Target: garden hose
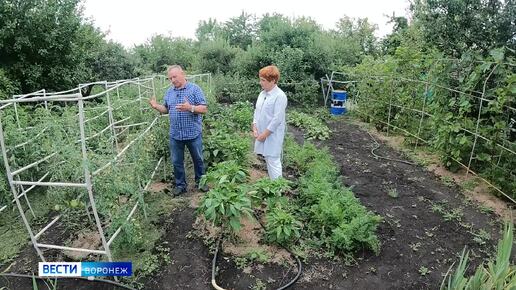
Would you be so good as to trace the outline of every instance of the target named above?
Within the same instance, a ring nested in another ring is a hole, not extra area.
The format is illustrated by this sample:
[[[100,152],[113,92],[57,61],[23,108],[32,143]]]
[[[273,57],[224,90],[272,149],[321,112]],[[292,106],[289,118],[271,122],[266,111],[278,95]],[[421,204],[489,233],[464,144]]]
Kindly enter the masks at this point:
[[[376,147],[374,147],[371,149],[371,153],[374,157],[391,161],[404,163],[410,165],[417,165],[417,164],[407,161],[398,159],[394,159],[386,157],[380,156],[374,153],[374,151],[378,149],[380,146],[380,145],[372,135],[370,132],[367,132],[372,139],[376,144]]]
[[[137,289],[131,287],[114,281],[103,279],[97,279],[91,280],[87,278],[83,277],[42,277],[30,275],[13,273],[0,273],[0,276],[7,277],[13,277],[26,278],[42,280],[52,279],[79,279],[92,282],[100,282],[115,285],[115,286],[131,290],[135,290]]]
[[[298,264],[298,272],[297,274],[290,282],[283,286],[277,289],[278,290],[283,290],[288,288],[294,284],[299,278],[302,272],[302,263],[298,256],[297,256],[284,246],[280,244],[282,248],[286,250],[288,252],[294,257],[295,257]],[[256,214],[257,213],[253,213],[253,214],[255,218],[263,229],[265,230],[265,228]]]
[[[215,271],[216,273],[216,267],[218,252],[222,238],[223,235],[221,230],[221,233],[217,241],[216,247],[212,261],[212,274],[211,283],[214,288],[218,290],[226,290],[217,285],[216,280],[216,276]]]
[[[227,290],[217,285],[216,280],[216,273],[215,275],[216,270],[216,266],[218,254],[223,234],[222,236],[222,232],[221,230],[221,234],[218,238],[214,255],[212,262],[212,277],[211,282],[213,287],[218,290]],[[282,245],[281,246],[293,256],[296,258],[298,265],[298,272],[296,276],[290,282],[285,285],[280,287],[281,288],[277,288],[277,290],[283,290],[288,288],[292,286],[299,278],[302,272],[302,264],[299,258],[295,255],[288,249]],[[257,220],[263,229],[265,229],[261,222],[259,220],[255,215],[256,220]]]

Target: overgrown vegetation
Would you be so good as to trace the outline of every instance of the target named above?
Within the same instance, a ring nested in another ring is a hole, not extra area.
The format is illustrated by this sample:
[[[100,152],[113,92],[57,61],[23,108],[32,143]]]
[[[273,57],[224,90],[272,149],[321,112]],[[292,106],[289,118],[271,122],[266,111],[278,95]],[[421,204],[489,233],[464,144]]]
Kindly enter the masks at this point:
[[[440,289],[456,290],[473,289],[513,289],[516,285],[516,267],[510,262],[512,247],[514,242],[513,237],[513,223],[505,225],[502,238],[498,244],[496,256],[494,260],[490,260],[487,264],[483,264],[477,267],[475,274],[467,278],[465,275],[468,265],[469,252],[464,249],[461,255],[459,263],[453,273],[450,272],[454,265],[449,270],[441,285]]]
[[[409,131],[410,142],[422,144],[420,138],[441,154],[444,163],[454,171],[460,163],[468,165],[473,144],[475,148],[471,168],[509,193],[516,193],[514,176],[515,126],[513,115],[516,84],[514,65],[516,14],[513,1],[438,1],[418,0],[410,5],[411,20],[393,15],[389,21],[394,24],[393,32],[380,41],[373,35],[377,27],[364,19],[341,18],[332,30],[325,30],[311,18],[291,19],[279,14],[252,15],[245,12],[224,22],[211,19],[200,22],[196,32],[196,40],[157,35],[128,51],[118,44],[105,41],[102,33],[82,16],[79,0],[57,1],[4,1],[0,6],[0,31],[3,39],[0,49],[0,98],[7,98],[11,93],[31,91],[42,88],[50,90],[67,89],[80,82],[102,79],[111,80],[164,71],[167,64],[180,63],[190,72],[214,72],[214,94],[216,99],[225,102],[254,101],[259,91],[257,76],[258,69],[269,64],[277,64],[282,76],[279,84],[287,94],[290,104],[304,107],[320,103],[319,79],[334,69],[349,72],[349,78],[359,81],[357,87],[365,102],[360,103],[361,117],[383,130],[393,129],[404,134]],[[207,157],[210,164],[220,161],[231,152],[220,152],[214,147],[227,144],[227,135],[221,135],[208,144]],[[306,119],[309,138],[327,138],[328,131]],[[387,104],[395,104],[390,110],[385,109]],[[293,114],[292,122],[301,123]],[[429,81],[432,85],[426,86],[420,81]],[[478,133],[476,129],[478,115],[480,120]],[[386,123],[397,127],[387,128]],[[389,110],[393,116],[388,120]],[[498,144],[508,149],[503,151]]]
[[[198,211],[209,222],[218,227],[223,226],[233,234],[240,230],[242,217],[252,218],[254,212],[264,224],[266,242],[293,247],[303,240],[317,241],[315,247],[323,246],[324,250],[337,254],[349,255],[362,248],[369,248],[378,253],[380,244],[375,234],[376,227],[380,221],[379,217],[368,212],[353,195],[350,189],[343,187],[338,177],[337,167],[331,160],[327,151],[318,149],[308,142],[303,146],[299,146],[289,136],[285,146],[285,166],[297,173],[300,179],[293,181],[282,178],[275,180],[263,178],[248,186],[248,162],[239,154],[226,155],[225,161],[215,162],[200,183],[210,185],[211,189],[202,199]],[[210,138],[219,138],[211,132],[224,131],[228,128],[233,128],[232,138],[227,140],[226,148],[234,148],[233,144],[250,143],[251,139],[248,133],[244,133],[251,121],[250,106],[240,103],[227,106],[215,106],[213,114],[217,119],[209,123],[210,130],[205,139],[209,142]],[[318,124],[326,126],[318,119]]]
[[[508,193],[515,193],[516,185],[512,170],[516,166],[514,156],[510,151],[515,149],[513,126],[510,120],[515,103],[513,96],[516,89],[515,75],[512,66],[504,62],[514,63],[513,52],[507,49],[492,50],[490,55],[484,58],[470,54],[463,55],[462,59],[455,61],[437,60],[443,55],[435,51],[427,54],[417,53],[417,43],[400,44],[394,56],[383,60],[368,59],[353,69],[353,78],[359,80],[357,87],[362,95],[371,96],[358,99],[359,108],[355,111],[362,119],[372,123],[380,130],[391,130],[406,135],[406,143],[426,145],[439,153],[444,164],[453,171],[459,170],[462,164],[467,166],[471,157],[471,169],[494,183]],[[480,97],[488,100],[482,102],[482,111],[480,111]],[[431,85],[426,85],[420,81],[429,81]],[[474,138],[477,131],[481,138]],[[499,144],[503,144],[506,149],[502,149]],[[420,46],[424,43],[419,39]]]
[[[295,166],[303,164],[300,171],[301,176],[299,182],[299,204],[301,215],[307,228],[306,231],[321,241],[322,245],[335,252],[347,253],[355,251],[363,247],[369,248],[378,253],[380,245],[375,233],[376,228],[381,218],[369,212],[354,196],[350,189],[343,187],[338,177],[338,171],[327,150],[317,150],[314,145],[307,142],[301,147],[290,139],[287,139],[286,148],[286,160],[287,166]]]
[[[166,122],[158,122],[150,131],[137,141],[111,166],[95,175],[93,179],[93,188],[97,211],[104,226],[104,232],[109,239],[121,225],[121,230],[111,247],[114,258],[133,260],[136,275],[130,282],[137,285],[149,266],[145,259],[162,259],[157,257],[153,258],[156,245],[163,233],[163,229],[157,227],[161,215],[177,205],[162,196],[159,201],[146,198],[147,193],[143,190],[159,158],[167,155],[166,138],[161,138],[169,133]],[[9,149],[11,169],[17,169],[56,152],[49,160],[21,173],[19,178],[26,180],[38,179],[47,173],[45,181],[56,182],[85,182],[83,164],[79,141],[78,106],[64,106],[59,103],[48,103],[48,109],[38,104],[28,104],[18,105],[17,110],[19,117],[16,121],[13,105],[3,111],[4,130],[7,145]],[[128,106],[128,98],[137,98],[138,90],[133,86],[120,87],[119,96],[110,98],[116,120],[120,120],[130,117],[126,123],[144,123],[138,127],[131,127],[123,132],[123,128],[117,128],[116,143],[111,131],[106,131],[95,137],[91,137],[109,125],[108,114],[100,114],[106,107],[101,97],[85,105],[87,142],[89,170],[93,172],[112,160],[124,147],[137,138],[157,115],[144,112],[140,106]],[[47,223],[52,216],[61,215],[60,230],[71,235],[59,236],[58,243],[69,245],[80,235],[96,231],[86,190],[72,187],[43,187],[27,194],[36,217],[32,216],[31,211],[25,212],[34,231]],[[3,265],[15,257],[21,249],[27,245],[28,234],[19,219],[17,209],[10,206],[12,195],[7,189],[0,195],[9,207],[2,213],[2,251],[0,251],[0,263]],[[125,221],[136,201],[140,205],[139,210],[129,222]],[[15,145],[34,139],[35,140],[15,149]],[[146,202],[151,202],[152,212],[147,211],[149,206]],[[22,207],[26,207],[25,201],[21,199]],[[21,128],[28,128],[24,130],[18,130],[18,123]],[[91,256],[82,259],[97,259]],[[134,256],[138,252],[141,259]]]
[[[422,145],[440,154],[443,163],[454,172],[465,165],[516,198],[515,158],[516,122],[514,118],[516,86],[515,59],[516,9],[513,1],[418,0],[411,3],[409,18],[393,16],[388,20],[395,25],[393,32],[382,39],[375,38],[376,26],[364,19],[340,18],[333,29],[326,30],[312,19],[303,17],[292,19],[279,14],[252,15],[245,12],[224,22],[211,19],[199,23],[194,40],[157,35],[129,50],[104,38],[104,34],[83,16],[79,0],[8,0],[0,2],[0,99],[10,99],[12,94],[27,93],[44,88],[48,91],[68,89],[89,81],[122,79],[163,72],[168,64],[180,64],[190,73],[210,71],[213,75],[213,94],[209,96],[210,109],[204,123],[204,152],[209,171],[203,181],[213,187],[202,199],[199,213],[216,226],[226,225],[228,230],[239,231],[241,216],[251,216],[255,207],[265,225],[265,240],[271,243],[320,249],[345,256],[365,247],[378,253],[380,244],[374,232],[381,219],[366,210],[340,181],[338,171],[329,154],[308,142],[299,147],[290,137],[285,142],[285,166],[297,179],[292,181],[263,179],[248,185],[249,154],[252,142],[249,136],[254,102],[260,90],[257,73],[262,66],[276,64],[281,72],[280,87],[287,93],[290,107],[309,108],[310,115],[296,110],[289,112],[288,122],[305,130],[308,139],[326,140],[331,132],[324,123],[328,115],[313,109],[321,101],[319,79],[333,70],[345,71],[356,84],[350,88],[350,99],[358,102],[354,113],[380,130],[404,134],[408,145]],[[152,274],[167,256],[166,247],[152,251],[162,232],[153,225],[160,216],[147,210],[159,208],[162,214],[174,205],[145,199],[143,188],[158,158],[167,155],[167,123],[161,121],[144,139],[125,153],[124,165],[111,168],[94,179],[94,191],[99,192],[97,208],[110,236],[121,225],[123,230],[113,245],[115,257],[125,257],[134,252],[144,252],[134,264],[143,276]],[[42,105],[18,105],[18,119],[12,106],[2,110],[2,122],[7,144],[11,147],[38,136],[38,141],[12,150],[9,161],[15,170],[57,151],[49,166],[43,164],[19,175],[26,180],[49,172],[48,181],[84,181],[77,126],[77,108],[54,102],[47,109]],[[52,189],[37,196],[36,215],[62,214],[68,222],[65,229],[73,232],[86,228],[88,199],[77,190]],[[448,286],[456,290],[485,284],[488,288],[505,287],[514,281],[514,270],[505,261],[508,245],[504,242],[497,261],[479,269],[472,278],[464,278],[466,253]],[[0,206],[9,205],[9,210],[2,214],[0,263],[10,262],[26,240],[21,227],[5,222],[17,214],[10,205],[12,196],[5,174],[0,174]],[[114,141],[109,130],[88,143],[90,168],[98,168],[113,158],[116,152],[134,138],[138,130],[134,127]],[[113,112],[116,121],[131,116],[131,123],[150,122],[153,115],[113,96],[113,106],[124,108]],[[436,202],[430,206],[447,220],[463,220],[462,208],[448,208],[446,204]],[[86,124],[86,135],[94,135],[105,127],[110,117],[106,114]],[[105,109],[105,101],[86,103],[86,118],[92,118]],[[137,200],[143,209],[136,222],[125,223],[125,218]],[[480,245],[490,239],[480,231],[473,240]],[[261,253],[244,258],[249,261],[265,260]],[[121,90],[121,95],[135,95],[135,88]],[[386,194],[395,199],[400,195],[392,187]],[[423,276],[431,272],[422,265],[418,273]],[[453,186],[452,180],[444,179],[446,185]],[[419,242],[410,246],[416,252]],[[266,287],[259,281],[256,288]]]
[[[325,140],[329,138],[331,131],[325,123],[321,120],[315,117],[305,113],[295,111],[291,111],[288,115],[288,123],[293,125],[302,129],[306,136],[307,141],[308,140],[316,139],[321,140]]]

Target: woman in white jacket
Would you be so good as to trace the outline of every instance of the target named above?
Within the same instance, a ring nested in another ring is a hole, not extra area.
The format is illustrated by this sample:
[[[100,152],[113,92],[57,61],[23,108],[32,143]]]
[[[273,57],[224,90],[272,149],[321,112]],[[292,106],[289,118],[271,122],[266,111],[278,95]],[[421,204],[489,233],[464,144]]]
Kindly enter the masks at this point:
[[[257,154],[263,155],[266,161],[269,177],[272,179],[276,179],[282,176],[282,171],[281,156],[286,124],[285,112],[287,105],[287,98],[285,94],[277,85],[280,75],[278,68],[273,65],[260,69],[259,74],[260,84],[263,89],[259,95],[257,100],[252,127],[253,135],[256,140],[255,142],[254,151]]]

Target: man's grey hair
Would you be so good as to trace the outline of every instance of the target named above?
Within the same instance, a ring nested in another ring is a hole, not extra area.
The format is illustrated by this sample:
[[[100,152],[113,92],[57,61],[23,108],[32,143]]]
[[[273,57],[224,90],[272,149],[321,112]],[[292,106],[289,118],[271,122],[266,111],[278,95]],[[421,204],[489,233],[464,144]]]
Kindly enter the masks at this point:
[[[181,65],[179,65],[175,64],[177,65],[172,65],[168,66],[167,71],[168,72],[169,72],[174,69],[178,69],[178,70],[183,72],[184,71]]]

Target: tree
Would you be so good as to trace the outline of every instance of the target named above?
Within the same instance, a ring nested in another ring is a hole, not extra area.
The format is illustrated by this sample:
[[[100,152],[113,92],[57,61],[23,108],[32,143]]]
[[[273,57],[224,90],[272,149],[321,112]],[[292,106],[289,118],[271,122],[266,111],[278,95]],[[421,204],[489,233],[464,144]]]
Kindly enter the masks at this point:
[[[394,24],[393,28],[393,32],[385,37],[382,41],[382,50],[384,54],[388,54],[393,55],[397,47],[399,47],[402,41],[404,34],[408,27],[408,19],[404,17],[398,17],[393,14],[388,22]]]
[[[238,48],[232,47],[229,44],[229,43],[222,39],[218,39],[210,42],[205,42],[200,44],[199,51],[198,55],[196,59],[195,70],[200,72],[223,73],[227,73],[233,70],[233,62],[239,50]]]
[[[255,37],[256,25],[256,20],[254,16],[246,13],[242,12],[240,16],[232,18],[223,24],[222,29],[222,37],[227,40],[230,45],[239,47],[245,49],[250,45]]]
[[[195,47],[193,41],[189,39],[167,37],[162,35],[155,35],[144,44],[136,46],[133,51],[137,64],[137,71],[141,73],[151,73],[149,72],[160,73],[165,71],[167,66],[173,64],[178,64],[187,69],[191,68],[193,64],[195,56]]]
[[[121,44],[109,41],[102,43],[97,52],[95,58],[91,60],[91,65],[93,72],[93,79],[98,80],[109,80],[109,81],[132,78],[136,76],[134,68],[135,64],[133,59],[129,53],[124,48]]]
[[[4,70],[5,74],[17,88],[20,92],[29,92],[44,88],[51,90],[66,90],[76,86],[81,83],[104,79],[110,80],[131,77],[134,70],[130,57],[121,45],[103,40],[105,35],[97,28],[83,18],[79,0],[6,0],[0,2],[0,69]]]
[[[333,65],[333,67],[352,66],[361,62],[366,55],[376,55],[378,50],[377,47],[377,41],[374,33],[377,28],[376,25],[369,23],[367,19],[356,19],[344,16],[336,24],[336,29],[325,32],[321,34],[316,42],[319,47],[317,51],[320,55],[323,50],[330,60],[324,73],[327,73],[328,67]],[[324,62],[324,56],[318,57]],[[319,68],[322,74],[323,68]],[[322,43],[326,44],[323,47]]]
[[[217,38],[221,37],[222,31],[222,29],[215,19],[209,18],[208,21],[203,21],[205,20],[200,21],[198,26],[196,30],[196,37],[199,42],[209,41],[213,41]]]
[[[269,47],[274,50],[280,50],[285,47],[298,48],[305,48],[314,41],[316,34],[322,31],[321,27],[316,22],[309,18],[299,18],[294,21],[290,21],[289,19],[277,14],[271,16],[267,14],[258,22],[259,29],[257,34],[258,38],[258,42],[266,44]]]
[[[15,91],[15,87],[13,83],[9,80],[5,74],[5,73],[0,67],[0,100],[5,99],[11,98],[11,94]]]
[[[332,56],[330,47],[327,42],[322,41],[321,37],[323,30],[316,22],[309,18],[300,18],[291,20],[279,14],[266,14],[257,22],[257,26],[256,40],[248,47],[246,51],[237,55],[234,64],[235,70],[239,75],[254,78],[259,69],[267,65],[273,64],[277,65],[282,73],[282,80],[289,82],[295,81],[297,82],[315,78],[317,79],[326,73],[332,60]]]
[[[377,25],[369,23],[368,18],[361,18],[355,19],[345,16],[336,23],[337,28],[336,32],[341,37],[345,38],[345,41],[351,42],[356,45],[365,54],[375,54],[377,49],[376,44],[376,38],[373,33],[378,29]]]
[[[0,2],[0,68],[4,69],[12,80],[19,84],[19,89],[24,92],[33,91],[44,87],[52,89],[67,89],[77,84],[81,75],[76,69],[81,60],[81,53],[84,48],[77,45],[81,23],[81,16],[78,6],[79,0],[46,1],[40,0],[5,0]]]
[[[497,47],[507,46],[515,50],[516,46],[516,4],[514,0],[503,1],[495,0],[416,0],[411,7],[415,21],[420,22],[426,39],[429,45],[434,45],[448,55],[458,59],[465,51],[472,50],[487,56],[490,50]]]

